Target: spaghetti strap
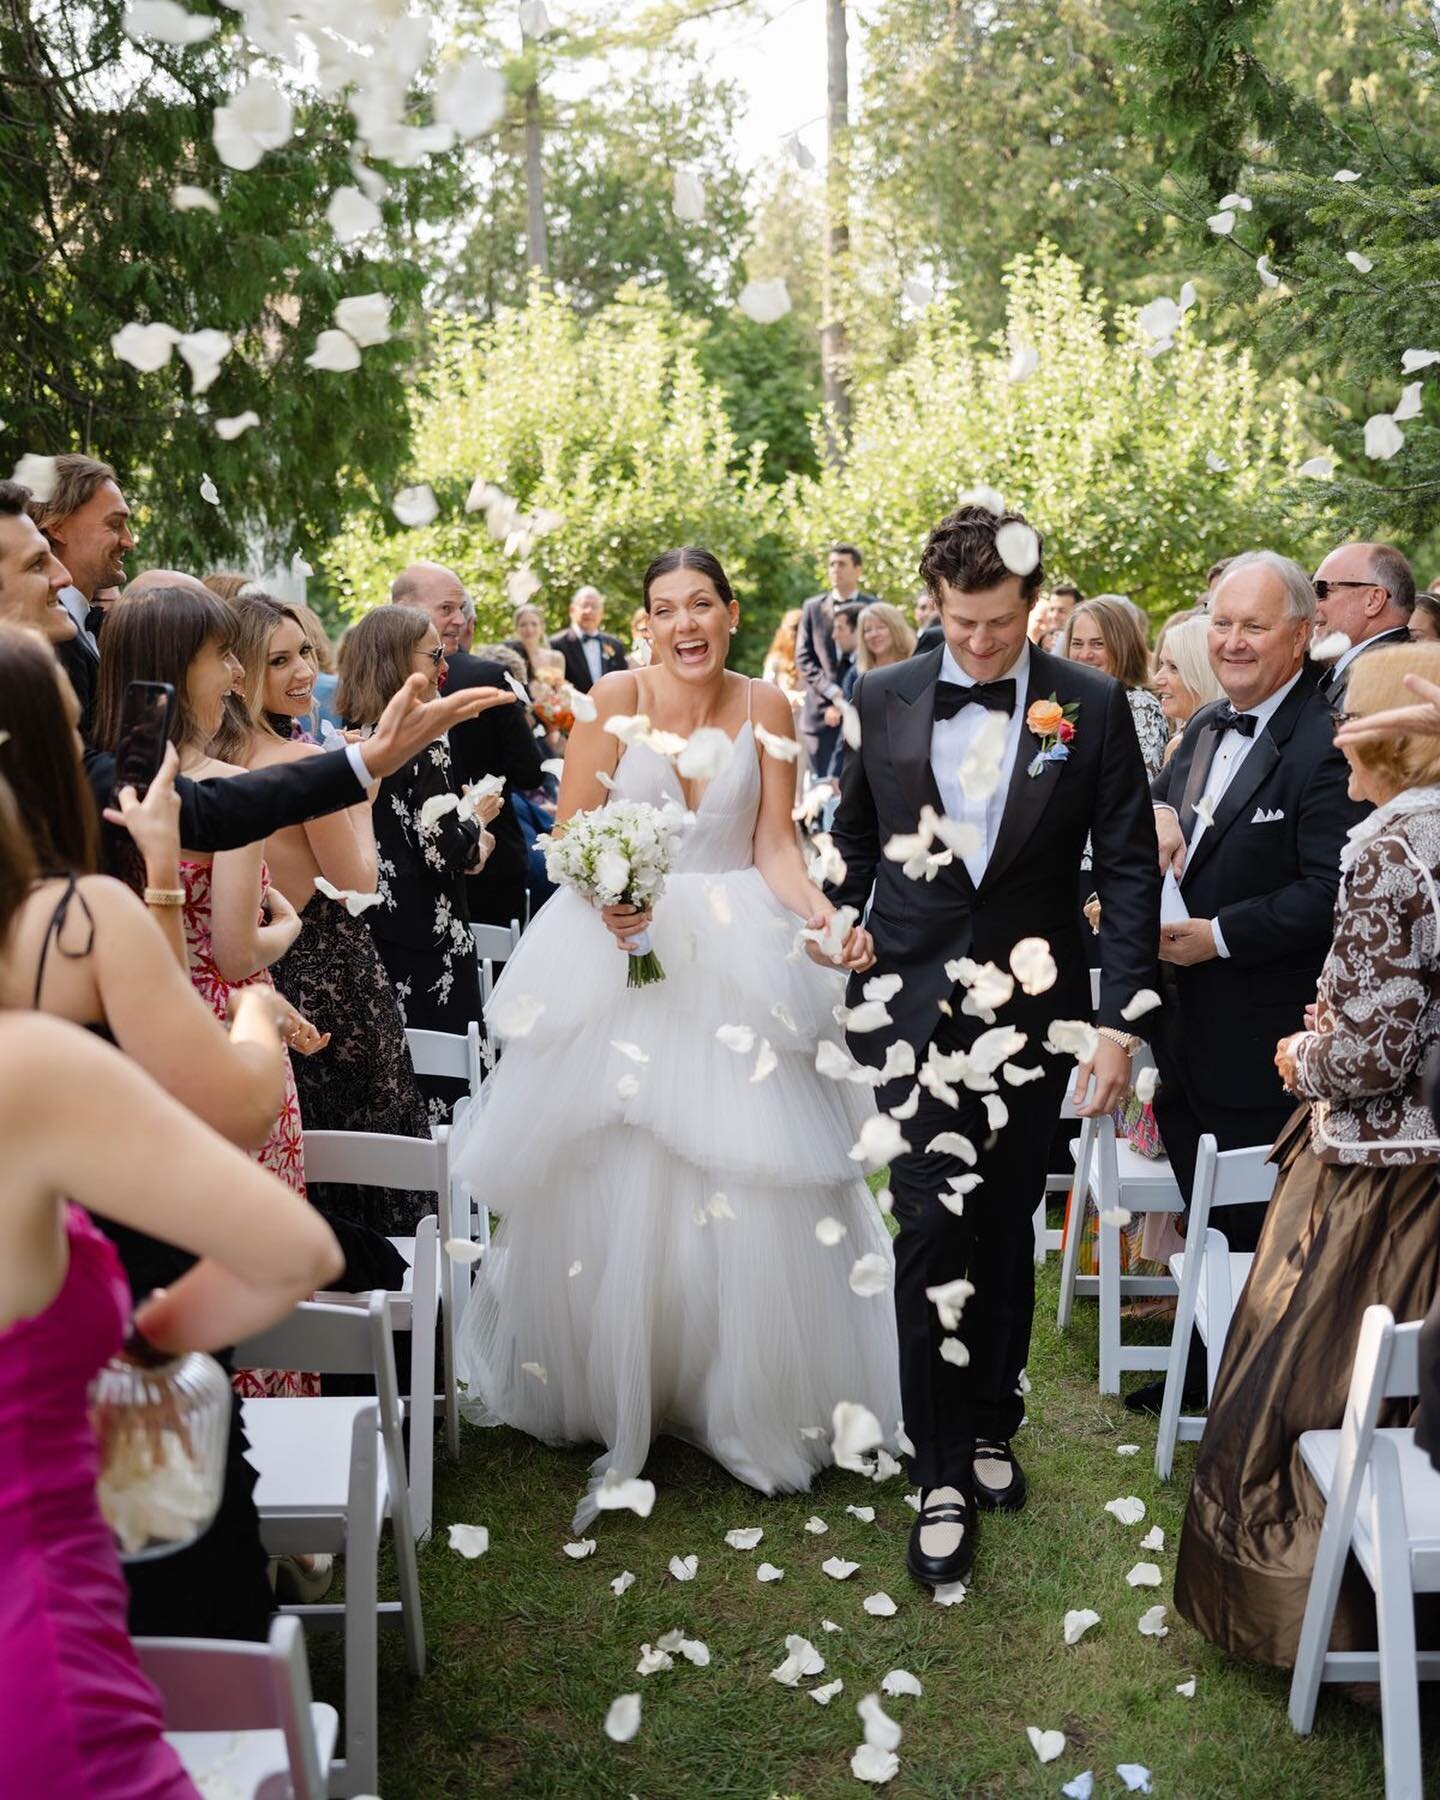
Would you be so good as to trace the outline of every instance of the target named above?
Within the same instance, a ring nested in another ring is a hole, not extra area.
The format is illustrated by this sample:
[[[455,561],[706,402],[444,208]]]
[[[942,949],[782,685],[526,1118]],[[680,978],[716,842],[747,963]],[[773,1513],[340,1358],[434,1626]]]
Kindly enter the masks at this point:
[[[72,871],[68,876],[65,888],[48,922],[37,965],[31,1010],[38,1011],[49,950],[52,942],[61,955],[73,960],[82,960],[90,955],[94,944],[95,927],[93,915],[84,896],[79,893],[75,876]],[[72,898],[78,900],[89,928],[84,948],[77,951],[66,951],[59,941]]]
[[[753,678],[747,678],[747,722],[753,722],[753,695],[755,683]]]

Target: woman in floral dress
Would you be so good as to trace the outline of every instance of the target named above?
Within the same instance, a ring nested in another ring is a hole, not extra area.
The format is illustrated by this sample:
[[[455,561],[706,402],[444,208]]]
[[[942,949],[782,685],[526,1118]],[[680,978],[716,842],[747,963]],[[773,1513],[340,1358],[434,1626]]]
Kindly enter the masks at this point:
[[[388,972],[407,1026],[462,1035],[480,1015],[479,964],[470,925],[465,876],[481,871],[494,842],[484,827],[499,809],[499,796],[472,805],[459,791],[443,736],[382,784],[372,810],[378,861],[377,887],[382,902],[364,914]],[[417,670],[432,683],[432,699],[448,672],[440,640],[426,614],[415,608],[383,606],[356,622],[341,644],[338,707],[348,727],[372,727],[395,692]],[[456,1101],[467,1091],[463,1080],[421,1077],[432,1122],[446,1122]]]

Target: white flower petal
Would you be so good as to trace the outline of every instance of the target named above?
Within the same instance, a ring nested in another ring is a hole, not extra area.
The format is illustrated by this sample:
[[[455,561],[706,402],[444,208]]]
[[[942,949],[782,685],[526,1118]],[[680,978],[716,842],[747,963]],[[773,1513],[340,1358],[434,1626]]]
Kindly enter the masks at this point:
[[[961,491],[956,496],[956,507],[981,506],[998,516],[1006,511],[1005,501],[999,491],[985,484],[980,484]]]
[[[540,39],[548,35],[552,27],[544,0],[522,0],[517,13],[524,38]]]
[[[1121,1764],[1116,1766],[1116,1773],[1130,1792],[1151,1793],[1151,1777],[1149,1769],[1140,1764]]]
[[[837,1246],[847,1234],[847,1227],[832,1217],[828,1216],[818,1221],[815,1228],[815,1235],[821,1245],[828,1248]]]
[[[1228,471],[1231,466],[1227,460],[1212,450],[1206,453],[1205,461],[1207,470],[1216,473]]]
[[[565,1543],[562,1547],[563,1553],[572,1560],[583,1560],[594,1554],[598,1541],[590,1537]]]
[[[392,511],[399,522],[408,528],[422,528],[430,524],[438,516],[439,505],[429,484],[419,484],[396,491],[392,501]]]
[[[1007,380],[1014,384],[1028,379],[1039,369],[1040,357],[1037,347],[1012,337],[1012,354],[1006,370]],[[1030,570],[1013,568],[1003,550],[999,552],[1015,574],[1026,574]],[[996,545],[999,550],[999,538],[1001,534],[997,534]]]
[[[1121,1444],[1116,1447],[1116,1455],[1123,1457],[1130,1457],[1136,1455],[1140,1452],[1141,1446],[1137,1444]]]
[[[925,1298],[936,1306],[938,1317],[944,1330],[952,1332],[958,1330],[964,1305],[974,1293],[974,1286],[966,1279],[957,1277],[947,1282],[925,1289]]]
[[[863,1523],[874,1523],[876,1512],[874,1506],[858,1506],[851,1504],[847,1504],[845,1511]]]
[[[210,191],[200,186],[181,184],[171,190],[170,201],[175,211],[183,213],[194,210],[204,210],[217,215],[220,211],[220,203]]]
[[[177,350],[191,371],[192,393],[197,395],[205,392],[217,377],[224,360],[234,347],[231,338],[223,332],[209,328],[182,335],[177,339]]]
[[[750,1551],[762,1541],[764,1533],[762,1527],[751,1527],[749,1528],[735,1528],[726,1532],[724,1541],[731,1547],[743,1551]]]
[[[1401,367],[1403,373],[1411,373],[1440,362],[1440,350],[1412,348],[1402,352]]]
[[[288,99],[275,84],[262,75],[250,77],[230,100],[216,109],[212,123],[212,138],[218,156],[227,167],[243,171],[255,168],[267,150],[279,148],[288,142],[293,132],[293,111]]]
[[[895,1615],[898,1610],[896,1602],[886,1592],[880,1591],[865,1598],[862,1603],[864,1611],[871,1616],[888,1617]]]
[[[634,1584],[636,1577],[634,1573],[627,1570],[612,1580],[609,1585],[613,1593],[618,1597],[622,1595]]]
[[[475,1559],[487,1553],[490,1546],[490,1537],[488,1527],[455,1523],[448,1527],[448,1546],[467,1559]]]
[[[1142,1522],[1146,1516],[1145,1503],[1138,1496],[1129,1496],[1110,1500],[1106,1503],[1103,1510],[1115,1517],[1123,1525],[1130,1526]]]
[[[879,1168],[893,1161],[909,1147],[908,1142],[895,1121],[884,1113],[869,1116],[863,1123],[858,1141],[849,1152],[850,1159],[868,1164],[871,1168]]]
[[[666,1651],[646,1644],[642,1646],[640,1658],[635,1672],[643,1677],[653,1673],[666,1671],[673,1668],[673,1657]]]
[[[831,1427],[831,1444],[834,1460],[838,1466],[864,1473],[864,1456],[884,1442],[884,1431],[874,1413],[862,1404],[849,1401],[840,1401],[833,1409]]]
[[[1073,1646],[1092,1628],[1100,1622],[1100,1615],[1092,1609],[1074,1609],[1066,1612],[1063,1624],[1063,1633],[1064,1643],[1068,1646]]]
[[[521,1372],[530,1375],[544,1385],[548,1385],[548,1371],[545,1365],[531,1361],[521,1363]]]
[[[1352,641],[1346,633],[1338,631],[1326,635],[1312,642],[1309,648],[1309,654],[1312,660],[1323,662],[1335,661],[1352,648]]]
[[[852,1754],[850,1765],[852,1773],[857,1779],[875,1785],[887,1784],[899,1772],[899,1761],[894,1752],[863,1742]]]
[[[949,1583],[943,1583],[936,1586],[933,1591],[933,1599],[936,1604],[946,1608],[962,1603],[966,1596],[966,1586],[964,1582],[956,1581]]]
[[[921,1697],[923,1693],[922,1684],[911,1672],[897,1668],[889,1671],[882,1679],[881,1688],[886,1695],[892,1697]]]
[[[1085,1020],[1054,1020],[1049,1025],[1045,1042],[1046,1048],[1057,1054],[1069,1054],[1081,1062],[1088,1062],[1094,1055],[1099,1039],[1095,1027]]]
[[[1404,446],[1405,438],[1391,413],[1379,413],[1367,419],[1364,429],[1364,448],[1366,456],[1378,460],[1389,460]]]
[[[694,1553],[684,1557],[672,1556],[667,1565],[668,1571],[677,1582],[687,1582],[695,1579],[698,1568],[698,1558]]]
[[[21,457],[15,466],[12,479],[29,489],[33,498],[43,504],[53,497],[57,480],[55,457],[27,453]]]
[[[706,213],[706,195],[703,181],[694,169],[683,166],[675,169],[673,187],[673,210],[676,218],[683,223],[697,224],[704,221]]]
[[[595,1504],[600,1511],[630,1510],[642,1518],[649,1518],[655,1504],[656,1490],[653,1482],[637,1477],[622,1477],[613,1469],[608,1471],[594,1495]]]
[[[781,761],[792,762],[797,760],[799,752],[799,745],[797,740],[776,733],[756,722],[753,727],[754,736],[767,754]]]
[[[785,1571],[772,1563],[765,1561],[760,1564],[756,1572],[756,1578],[758,1582],[768,1584],[783,1580]]]
[[[385,343],[391,337],[390,322],[392,303],[389,297],[378,291],[366,294],[346,296],[337,303],[333,316],[335,325],[349,335],[362,348]]]
[[[813,1515],[805,1522],[803,1529],[813,1535],[822,1535],[828,1533],[829,1528],[827,1523],[817,1516]]]
[[[1250,212],[1253,208],[1253,203],[1251,199],[1232,192],[1223,197],[1219,203],[1221,209],[1232,209]]]
[[[484,1254],[484,1245],[472,1240],[451,1237],[446,1240],[443,1247],[448,1257],[454,1262],[461,1264],[472,1264],[481,1260]]]
[[[753,1049],[755,1041],[755,1032],[750,1026],[726,1024],[716,1029],[715,1037],[722,1045],[736,1054],[747,1055]]]
[[[218,507],[220,503],[220,496],[213,480],[207,472],[202,474],[200,489],[201,496],[207,503]]]
[[[450,64],[441,72],[436,81],[434,109],[437,121],[449,127],[458,138],[468,141],[494,130],[505,114],[507,90],[504,74],[477,54]]]
[[[1141,1635],[1160,1637],[1168,1635],[1168,1628],[1164,1623],[1168,1609],[1163,1605],[1156,1605],[1147,1610],[1141,1617],[1138,1623],[1138,1629]]]
[[[822,1685],[808,1691],[811,1699],[822,1705],[826,1705],[843,1690],[843,1680],[837,1678],[828,1683]]]
[[[1010,720],[1005,713],[988,711],[958,769],[957,778],[966,798],[971,800],[988,798],[999,784]]]
[[[776,322],[792,309],[786,281],[778,277],[769,280],[748,282],[742,290],[738,300],[739,309],[755,323],[764,325]]]
[[[1141,1069],[1135,1080],[1135,1093],[1142,1106],[1152,1103],[1159,1080],[1158,1068],[1152,1064]]]
[[[1222,210],[1208,217],[1206,223],[1212,233],[1222,236],[1228,236],[1233,230],[1236,220],[1236,215],[1234,211],[1227,209]]]
[[[762,1039],[758,1050],[755,1064],[749,1077],[750,1084],[757,1084],[767,1079],[774,1071],[778,1065],[778,1058],[768,1040]]]
[[[379,229],[384,221],[380,207],[357,187],[346,184],[336,189],[326,208],[326,219],[339,242],[347,245]]]
[[[801,1679],[824,1673],[825,1667],[824,1658],[810,1641],[802,1636],[792,1634],[785,1638],[787,1656],[771,1673],[770,1678],[782,1686],[796,1687]]]
[[[1133,1022],[1161,1005],[1161,997],[1154,989],[1142,988],[1136,992],[1122,1009],[1121,1016],[1126,1022]]]
[[[1062,1754],[1066,1746],[1066,1737],[1062,1731],[1051,1729],[1043,1730],[1034,1726],[1026,1726],[1027,1736],[1039,1761],[1044,1764],[1054,1761]]]
[[[1352,183],[1358,181],[1362,178],[1361,173],[1347,168],[1343,168],[1333,173],[1332,180],[1339,183]]]
[[[893,1266],[890,1259],[881,1252],[869,1252],[856,1259],[849,1274],[849,1287],[858,1296],[868,1298],[889,1292],[893,1282]]]
[[[1371,272],[1374,266],[1373,261],[1360,252],[1351,250],[1345,253],[1346,259],[1359,273],[1364,274]]]
[[[919,277],[907,277],[902,282],[902,294],[908,302],[919,310],[931,304],[934,298],[934,288],[931,282]],[[813,166],[813,158],[810,164],[800,166]]]
[[[1161,296],[1142,307],[1137,315],[1137,322],[1143,332],[1154,341],[1171,340],[1181,321],[1181,311],[1176,301],[1166,296]]]
[[[849,1579],[860,1567],[858,1562],[849,1561],[838,1556],[827,1559],[821,1566],[822,1571],[836,1581]]]
[[[1041,937],[1027,937],[1018,941],[1010,952],[1009,967],[1026,995],[1038,995],[1053,986],[1058,976],[1057,966],[1047,940]]]
[[[523,1037],[529,1035],[546,1009],[545,1003],[530,995],[519,995],[507,999],[490,1009],[487,1015],[489,1021],[502,1038]]]
[[[1391,415],[1397,423],[1418,417],[1422,410],[1421,392],[1423,384],[1419,381],[1405,385],[1400,401]]]
[[[181,334],[162,322],[143,325],[132,321],[113,334],[110,340],[112,352],[119,358],[142,373],[156,372],[168,363]]]
[[[1161,1575],[1158,1565],[1150,1562],[1139,1562],[1129,1571],[1126,1577],[1127,1584],[1133,1587],[1159,1587],[1161,1580]]]
[[[1013,574],[1020,577],[1028,576],[1038,565],[1040,558],[1040,542],[1037,534],[1029,525],[1019,521],[1009,521],[1001,526],[995,535],[995,548],[1006,568]]]
[[[1094,1789],[1093,1771],[1086,1770],[1063,1785],[1060,1791],[1065,1800],[1092,1800]]]
[[[968,1348],[961,1339],[952,1335],[942,1337],[939,1353],[942,1359],[956,1367],[965,1367],[969,1365],[970,1355]]]
[[[1098,1215],[1102,1224],[1112,1226],[1120,1230],[1126,1229],[1133,1221],[1133,1215],[1130,1210],[1123,1206],[1102,1208]]]
[[[1165,1535],[1163,1529],[1156,1525],[1140,1541],[1140,1548],[1153,1551],[1163,1551],[1164,1547]]]
[[[1175,1685],[1175,1692],[1183,1697],[1190,1698],[1195,1697],[1197,1684],[1195,1676]]]
[[[261,423],[260,416],[251,409],[239,415],[228,417],[216,417],[215,422],[216,435],[225,441],[231,441]]]
[[[638,1693],[620,1695],[610,1704],[604,1724],[604,1730],[607,1737],[618,1743],[630,1742],[637,1735],[641,1722],[641,1701]]]
[[[877,1694],[869,1694],[864,1697],[856,1708],[863,1725],[865,1742],[882,1750],[895,1750],[901,1741],[902,1728],[885,1713]]]
[[[1269,266],[1268,256],[1262,254],[1256,261],[1256,271],[1264,285],[1269,288],[1274,288],[1279,285],[1280,277]]]
[[[1334,475],[1335,464],[1333,458],[1323,455],[1308,459],[1297,468],[1296,474],[1302,478],[1329,480]]]
[[[359,348],[346,332],[328,329],[319,332],[313,352],[305,359],[307,366],[327,372],[350,372],[360,367],[361,357]]]

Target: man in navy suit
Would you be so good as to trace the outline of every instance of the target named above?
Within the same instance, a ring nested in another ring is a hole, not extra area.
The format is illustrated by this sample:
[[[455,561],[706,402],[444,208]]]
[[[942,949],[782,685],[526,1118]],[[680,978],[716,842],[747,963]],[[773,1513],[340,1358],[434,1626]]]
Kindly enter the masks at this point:
[[[1227,698],[1198,709],[1169,763],[1151,786],[1167,900],[1162,912],[1160,954],[1165,970],[1166,1015],[1156,1048],[1161,1080],[1154,1102],[1157,1122],[1182,1191],[1189,1195],[1199,1135],[1212,1132],[1222,1150],[1271,1143],[1294,1107],[1273,1064],[1277,1040],[1301,1028],[1331,941],[1341,853],[1347,833],[1368,808],[1348,798],[1348,766],[1333,742],[1336,721],[1305,659],[1317,605],[1311,579],[1290,559],[1261,550],[1232,558],[1213,594],[1209,656]],[[1225,1228],[1233,1249],[1253,1249],[1265,1209],[1227,1209]]]
[[[838,704],[842,694],[842,652],[837,648],[834,635],[834,617],[837,607],[854,604],[864,607],[876,598],[860,590],[862,554],[854,544],[834,544],[826,556],[830,590],[804,601],[796,642],[795,663],[806,689],[799,726],[811,769],[822,776],[829,767],[839,735]],[[836,723],[826,720],[830,713],[836,714]]]

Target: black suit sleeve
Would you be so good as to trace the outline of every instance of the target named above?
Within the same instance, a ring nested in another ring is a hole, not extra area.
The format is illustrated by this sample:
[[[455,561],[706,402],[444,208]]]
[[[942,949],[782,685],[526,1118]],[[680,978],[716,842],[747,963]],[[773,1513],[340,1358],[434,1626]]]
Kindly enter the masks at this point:
[[[861,745],[846,758],[842,776],[841,799],[830,831],[835,848],[847,865],[844,881],[826,887],[829,898],[838,906],[850,906],[862,911],[869,899],[881,851],[877,810],[867,775],[863,735],[869,724],[866,715],[866,686],[863,675],[857,679],[853,694],[853,704],[859,710],[862,734]]]
[[[1298,801],[1296,849],[1298,877],[1269,893],[1220,907],[1217,917],[1231,963],[1238,968],[1264,966],[1276,958],[1289,959],[1310,950],[1324,951],[1331,942],[1341,854],[1348,832],[1365,810],[1348,799],[1348,767],[1342,755],[1328,744],[1314,746],[1318,752]]]
[[[543,785],[542,756],[539,744],[529,724],[526,709],[519,706],[498,707],[454,727],[449,734],[455,758],[465,779],[473,781],[486,774],[504,775],[508,791],[532,791]],[[455,687],[504,686],[504,670],[498,665],[478,660]]]
[[[180,775],[175,783],[181,806],[180,840],[187,849],[212,853],[238,848],[266,837],[283,828],[351,806],[365,795],[344,751],[337,751],[220,780],[196,782]],[[86,770],[99,806],[109,806],[114,783],[114,756],[100,751],[86,756]]]
[[[1121,1011],[1141,988],[1158,988],[1158,952],[1161,879],[1153,811],[1125,690],[1116,682],[1111,691],[1091,830],[1094,886],[1101,904],[1100,956],[1101,984],[1097,1023],[1128,1031]]]
[[[819,607],[812,601],[805,604],[797,636],[795,655],[796,667],[810,690],[820,698],[827,697],[826,690],[831,683],[814,641]]]

